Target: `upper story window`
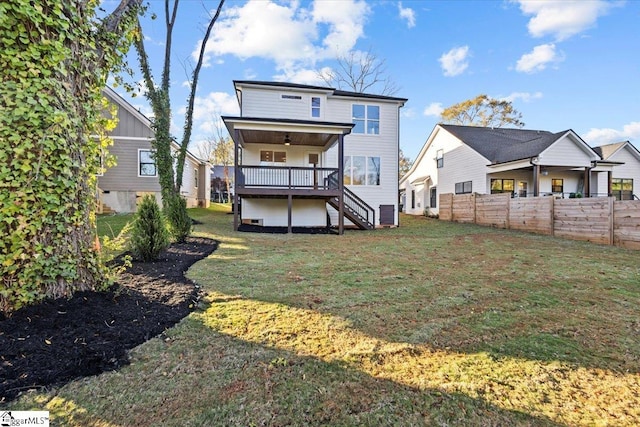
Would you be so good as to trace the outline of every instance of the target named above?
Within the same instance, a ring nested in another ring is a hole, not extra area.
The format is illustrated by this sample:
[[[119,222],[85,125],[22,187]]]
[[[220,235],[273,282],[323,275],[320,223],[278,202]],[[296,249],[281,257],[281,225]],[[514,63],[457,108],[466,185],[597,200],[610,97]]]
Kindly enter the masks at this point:
[[[437,168],[442,168],[443,166],[443,149],[439,149],[438,151],[437,149],[436,158]]]
[[[316,118],[320,118],[321,116],[321,99],[318,97],[312,97],[311,100],[311,117]]]
[[[355,125],[352,131],[355,134],[363,134],[378,135],[380,132],[380,107],[375,105],[354,104],[352,107],[352,120]]]
[[[143,177],[155,177],[157,174],[157,170],[154,158],[154,150],[144,150],[140,149],[142,150],[138,150],[139,164],[139,168],[138,172],[139,176]]]

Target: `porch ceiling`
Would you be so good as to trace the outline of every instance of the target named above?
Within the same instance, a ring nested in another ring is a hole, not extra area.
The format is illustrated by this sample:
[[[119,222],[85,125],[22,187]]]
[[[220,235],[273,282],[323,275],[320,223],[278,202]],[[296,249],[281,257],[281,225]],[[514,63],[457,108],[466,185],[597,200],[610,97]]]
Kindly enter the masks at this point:
[[[329,148],[338,140],[340,136],[349,134],[354,125],[353,123],[343,123],[285,119],[254,118],[238,117],[222,117],[232,138],[238,135],[239,139],[237,143],[241,145],[250,144],[270,144],[275,145],[310,146]]]
[[[262,144],[285,145],[285,140],[289,139],[289,145],[293,146],[298,145],[323,147],[333,145],[337,140],[339,135],[326,133],[309,133],[285,131],[271,131],[261,130],[241,129],[239,131],[242,144]]]

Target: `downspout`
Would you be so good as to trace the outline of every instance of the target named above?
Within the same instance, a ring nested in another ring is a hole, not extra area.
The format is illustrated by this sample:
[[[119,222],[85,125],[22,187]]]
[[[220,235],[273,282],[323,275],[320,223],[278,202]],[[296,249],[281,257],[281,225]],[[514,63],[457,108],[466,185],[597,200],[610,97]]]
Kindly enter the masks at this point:
[[[592,161],[592,166],[590,167],[585,167],[584,188],[584,192],[583,197],[591,197],[591,172],[593,168],[597,166],[597,161]]]

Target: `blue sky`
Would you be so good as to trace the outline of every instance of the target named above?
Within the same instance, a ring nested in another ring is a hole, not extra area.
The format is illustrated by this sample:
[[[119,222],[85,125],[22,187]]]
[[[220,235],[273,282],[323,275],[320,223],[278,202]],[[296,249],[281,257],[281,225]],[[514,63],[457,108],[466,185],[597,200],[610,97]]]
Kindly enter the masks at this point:
[[[593,146],[628,140],[640,146],[640,1],[559,0],[413,1],[316,0],[312,1],[228,0],[207,46],[206,66],[201,73],[196,106],[192,151],[197,152],[198,141],[217,136],[218,115],[235,115],[239,112],[231,81],[248,79],[320,84],[315,70],[336,67],[335,57],[350,51],[370,51],[385,61],[387,73],[400,89],[394,95],[410,99],[402,110],[400,144],[406,155],[414,159],[438,120],[441,109],[483,93],[495,98],[510,100],[523,117],[525,128],[553,131],[572,129]],[[208,20],[208,12],[215,10],[218,1],[182,0],[173,40],[172,93],[174,133],[180,137],[188,91],[186,81]],[[158,78],[164,49],[164,1],[151,0],[149,10],[158,14],[158,20],[143,20],[143,30],[153,69]],[[150,109],[142,96],[130,101],[145,114],[150,114]],[[101,5],[107,10],[115,5],[115,1],[107,0]],[[137,69],[136,58],[132,54],[129,65]]]

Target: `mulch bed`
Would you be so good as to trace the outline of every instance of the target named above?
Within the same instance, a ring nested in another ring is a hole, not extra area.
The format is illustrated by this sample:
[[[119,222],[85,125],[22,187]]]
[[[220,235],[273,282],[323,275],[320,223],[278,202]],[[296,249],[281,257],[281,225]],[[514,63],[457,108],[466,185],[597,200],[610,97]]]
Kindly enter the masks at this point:
[[[195,262],[204,258],[217,249],[217,242],[203,238],[188,238],[184,244],[174,244],[160,255],[159,260],[154,262],[136,262],[120,277],[116,286],[107,292],[78,292],[70,299],[52,300],[18,310],[10,318],[0,319],[0,402],[8,402],[27,390],[60,385],[77,378],[116,369],[129,363],[128,350],[163,332],[184,318],[196,306],[201,294],[196,284],[184,277],[184,272]]]

